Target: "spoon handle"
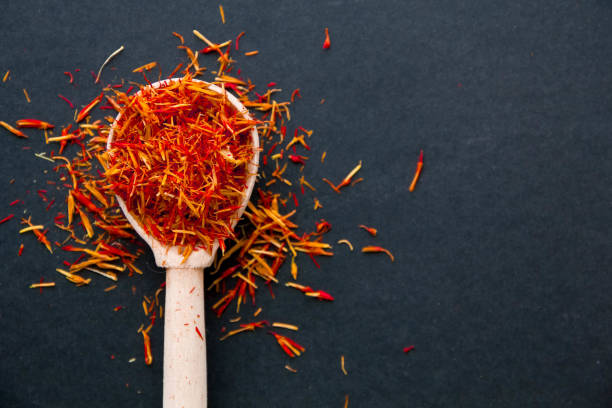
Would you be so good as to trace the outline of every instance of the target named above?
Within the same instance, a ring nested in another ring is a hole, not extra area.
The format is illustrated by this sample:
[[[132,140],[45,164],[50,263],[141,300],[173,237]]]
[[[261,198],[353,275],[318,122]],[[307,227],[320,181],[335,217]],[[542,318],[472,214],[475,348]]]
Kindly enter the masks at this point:
[[[207,407],[206,356],[204,309],[204,284],[202,268],[167,268],[166,273],[166,286],[164,318],[163,401],[163,408],[203,408]]]

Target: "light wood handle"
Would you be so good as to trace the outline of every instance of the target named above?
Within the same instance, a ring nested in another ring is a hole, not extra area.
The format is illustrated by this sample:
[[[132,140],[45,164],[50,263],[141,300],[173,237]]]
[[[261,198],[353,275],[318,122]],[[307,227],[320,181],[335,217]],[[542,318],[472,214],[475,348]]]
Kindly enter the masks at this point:
[[[166,273],[166,286],[164,320],[163,408],[203,408],[207,407],[206,356],[206,342],[200,336],[205,336],[204,301],[204,288],[203,269],[199,268],[180,269],[176,268],[167,268]]]

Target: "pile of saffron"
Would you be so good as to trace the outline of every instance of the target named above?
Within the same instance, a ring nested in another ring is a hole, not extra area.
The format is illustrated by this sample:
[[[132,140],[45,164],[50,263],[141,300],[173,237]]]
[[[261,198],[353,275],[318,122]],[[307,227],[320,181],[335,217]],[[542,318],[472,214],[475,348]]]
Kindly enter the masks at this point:
[[[146,87],[132,96],[117,92],[117,103],[125,107],[113,129],[114,135],[108,155],[108,166],[105,171],[109,188],[125,202],[128,210],[135,215],[144,230],[165,245],[178,245],[184,248],[186,255],[196,248],[210,249],[216,240],[222,248],[225,238],[233,237],[232,224],[243,199],[248,177],[248,165],[254,155],[250,132],[257,122],[246,118],[231,105],[225,96],[209,89],[207,82],[195,81],[188,75],[176,81],[164,81],[158,88]]]

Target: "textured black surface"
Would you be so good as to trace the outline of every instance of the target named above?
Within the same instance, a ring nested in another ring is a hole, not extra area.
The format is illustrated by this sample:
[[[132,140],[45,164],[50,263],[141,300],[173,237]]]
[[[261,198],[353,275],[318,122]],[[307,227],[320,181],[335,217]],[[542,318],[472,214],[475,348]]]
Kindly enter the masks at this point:
[[[221,25],[216,3],[86,1],[72,2],[21,1],[3,5],[0,17],[0,75],[10,68],[11,80],[0,84],[0,119],[9,122],[26,116],[66,124],[74,113],[56,96],[59,92],[82,106],[97,92],[89,73],[122,43],[127,49],[104,70],[103,82],[129,78],[132,69],[154,59],[168,72],[184,58],[171,31],[181,32],[195,49],[201,47],[190,33],[195,27],[217,42],[233,38],[244,29],[241,50],[260,50],[258,57],[237,56],[242,72],[261,87],[273,80],[288,93],[298,86],[303,96],[294,106],[292,124],[313,128],[311,161],[304,170],[324,208],[315,213],[305,207],[297,216],[298,224],[310,227],[320,217],[334,224],[327,241],[349,238],[357,248],[376,243],[392,249],[397,261],[392,264],[383,256],[366,256],[335,244],[335,257],[322,260],[320,271],[307,258],[299,261],[301,282],[332,292],[337,301],[323,304],[279,286],[273,301],[263,289],[258,293],[263,318],[299,324],[301,330],[291,336],[307,348],[305,355],[290,361],[264,331],[216,341],[233,312],[219,319],[207,311],[210,407],[342,407],[347,393],[352,407],[519,407],[551,406],[604,407],[612,404],[611,250],[610,245],[612,86],[612,8],[607,1],[520,1],[393,1],[223,2],[228,24]],[[140,302],[164,281],[147,255],[140,264],[146,276],[121,279],[115,292],[103,292],[110,282],[96,277],[90,287],[75,288],[55,272],[65,254],[50,255],[30,236],[19,236],[17,219],[0,226],[0,405],[10,407],[161,407],[162,325],[153,328],[154,365],[144,366],[138,325],[145,322]],[[51,164],[32,155],[48,149],[35,131],[28,141],[18,140],[0,128],[0,217],[27,209],[35,221],[50,224],[55,211],[47,213],[34,191],[55,178]],[[320,179],[339,180],[361,159],[363,182],[337,196]],[[407,192],[420,148],[425,151],[425,167],[416,193]],[[41,294],[26,287],[41,278],[57,281],[57,287]],[[330,27],[333,47],[326,52],[321,49],[324,27]],[[63,71],[80,68],[76,87],[69,85]],[[362,223],[379,228],[376,240],[355,226]],[[340,355],[346,355],[347,377],[340,372]],[[311,206],[312,195],[299,196],[303,207]],[[413,343],[417,348],[406,356],[401,349]],[[16,198],[25,199],[26,205],[7,206]],[[26,103],[21,88],[27,88],[33,103]],[[245,307],[243,320],[249,321],[253,308]],[[16,256],[20,242],[26,244],[23,257]],[[299,371],[296,375],[282,368],[288,363]],[[328,151],[325,164],[318,163],[322,151]],[[215,66],[209,57],[202,65]]]

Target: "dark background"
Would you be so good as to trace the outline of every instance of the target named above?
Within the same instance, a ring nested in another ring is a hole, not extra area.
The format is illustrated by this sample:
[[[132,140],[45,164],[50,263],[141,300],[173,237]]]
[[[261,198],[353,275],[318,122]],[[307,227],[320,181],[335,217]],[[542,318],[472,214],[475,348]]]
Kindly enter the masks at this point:
[[[11,69],[11,80],[0,84],[0,119],[10,123],[27,116],[61,124],[70,122],[73,112],[56,95],[62,93],[81,107],[97,94],[90,75],[121,44],[127,48],[105,68],[102,83],[137,78],[130,70],[151,61],[158,61],[166,73],[185,58],[171,32],[180,32],[195,50],[204,46],[190,34],[195,27],[215,42],[231,39],[244,30],[240,52],[259,49],[258,57],[236,56],[240,69],[262,90],[272,80],[288,94],[299,86],[303,97],[294,104],[291,126],[313,128],[311,159],[303,172],[319,191],[303,196],[296,220],[307,232],[320,217],[334,225],[326,240],[334,245],[335,257],[321,260],[319,270],[304,256],[299,261],[301,282],[334,294],[334,303],[319,302],[279,285],[273,301],[264,288],[257,293],[262,318],[298,324],[300,331],[289,335],[307,348],[302,357],[290,360],[264,330],[218,342],[222,325],[232,329],[233,308],[220,319],[207,310],[210,407],[342,407],[347,393],[352,407],[603,407],[612,405],[611,252],[610,244],[612,89],[612,3],[605,1],[344,1],[270,2],[223,0],[228,23],[221,25],[217,3],[86,1],[75,2],[15,1],[1,6],[0,75]],[[146,276],[122,277],[113,292],[102,291],[113,282],[95,276],[90,287],[76,288],[55,272],[66,255],[57,250],[52,256],[31,235],[19,236],[17,218],[0,226],[0,405],[8,407],[161,407],[163,325],[157,324],[151,333],[155,364],[145,367],[138,327],[146,321],[141,308],[142,295],[151,295],[164,279],[148,254],[139,264]],[[34,191],[56,177],[51,164],[32,155],[50,149],[35,130],[25,142],[0,129],[0,217],[27,209],[35,222],[50,224],[61,203],[47,213]],[[321,180],[322,176],[338,181],[361,159],[363,182],[337,196]],[[383,256],[359,254],[358,249],[371,243],[386,246],[397,256],[394,264]],[[425,152],[425,168],[415,193],[408,192],[420,148]],[[40,294],[27,286],[43,277],[58,284]],[[361,223],[379,228],[375,240],[356,227]],[[77,87],[68,84],[63,72],[78,68]],[[324,27],[330,27],[332,48],[321,49]],[[357,247],[354,253],[335,242],[346,237]],[[312,212],[312,196],[318,197],[325,208]],[[243,321],[254,321],[250,305],[243,309]],[[340,356],[345,354],[348,377],[340,372]],[[33,103],[27,104],[21,88],[27,88]],[[16,256],[20,242],[26,244],[23,257]],[[286,362],[299,371],[295,374],[283,369]],[[212,70],[214,57],[200,62]],[[52,191],[48,195],[63,200],[63,192]],[[8,207],[18,197],[27,204]],[[401,349],[416,345],[408,355]],[[327,150],[325,165],[318,159]]]

